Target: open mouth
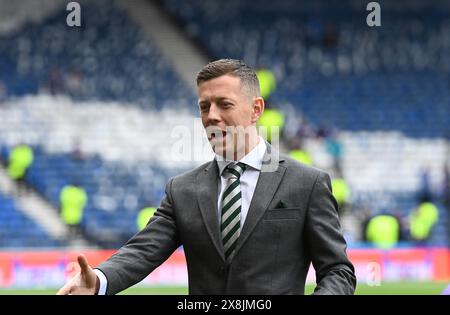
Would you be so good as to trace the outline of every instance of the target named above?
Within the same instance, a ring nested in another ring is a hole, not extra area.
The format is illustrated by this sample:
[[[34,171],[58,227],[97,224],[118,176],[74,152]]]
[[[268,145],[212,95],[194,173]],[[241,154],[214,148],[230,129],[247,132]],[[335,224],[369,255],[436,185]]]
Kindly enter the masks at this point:
[[[224,139],[226,137],[227,133],[226,131],[222,130],[215,130],[211,132],[208,138],[210,141],[213,140]]]

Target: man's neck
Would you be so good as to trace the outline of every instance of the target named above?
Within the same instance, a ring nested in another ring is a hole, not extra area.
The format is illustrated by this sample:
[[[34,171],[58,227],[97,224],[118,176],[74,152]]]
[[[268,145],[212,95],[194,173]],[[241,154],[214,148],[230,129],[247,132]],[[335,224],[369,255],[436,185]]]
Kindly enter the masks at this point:
[[[257,135],[253,136],[251,136],[248,141],[245,141],[245,147],[244,154],[239,154],[239,150],[235,150],[234,155],[234,160],[237,161],[241,160],[244,156],[248,155],[259,143],[260,141],[260,137]]]

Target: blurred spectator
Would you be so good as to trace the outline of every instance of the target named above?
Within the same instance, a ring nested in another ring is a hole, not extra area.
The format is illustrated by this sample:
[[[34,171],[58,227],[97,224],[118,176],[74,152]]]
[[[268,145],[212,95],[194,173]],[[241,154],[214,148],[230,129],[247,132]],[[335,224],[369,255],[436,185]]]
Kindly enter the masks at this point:
[[[21,144],[14,147],[10,153],[9,157],[8,168],[8,173],[11,178],[17,181],[22,181],[24,178],[28,169],[32,163],[34,158],[33,151],[31,147],[25,144]]]
[[[447,220],[450,220],[450,172],[449,168],[446,164],[444,167],[444,176],[442,188],[442,201],[447,213]],[[450,245],[450,223],[448,224],[447,225],[447,241]]]
[[[332,192],[338,204],[339,213],[340,215],[348,210],[349,206],[350,189],[345,179],[343,178],[333,178],[331,183],[332,185]]]
[[[448,211],[450,212],[450,170],[448,166],[444,166],[444,176],[442,190],[443,203]]]
[[[428,167],[422,167],[420,175],[420,183],[419,200],[422,202],[431,201],[432,197],[431,195],[430,180],[430,171]]]
[[[71,72],[67,75],[65,82],[65,85],[68,93],[73,97],[81,97],[84,95],[83,84],[83,80],[84,78],[80,70],[76,70]]]
[[[49,90],[52,95],[55,95],[60,94],[64,92],[64,84],[62,75],[60,69],[57,67],[53,67],[50,72],[49,83]]]
[[[366,234],[367,226],[369,222],[373,215],[371,210],[368,206],[367,204],[357,204],[353,207],[358,211],[355,211],[355,218],[359,219],[360,225],[360,236],[361,240],[367,241]]]
[[[277,127],[279,132],[279,136],[281,137],[285,121],[284,115],[281,110],[273,108],[274,109],[265,109],[262,115],[259,119],[258,122],[258,126],[261,126],[266,128],[267,133],[265,139],[266,140],[270,143],[272,139],[271,139],[274,126],[275,127]],[[264,134],[261,135],[264,136]]]
[[[401,226],[399,220],[393,215],[387,213],[385,214],[380,214],[373,217],[368,221],[365,231],[365,239],[369,242],[380,248],[385,249],[392,248],[397,244],[400,239],[401,231]]]
[[[258,78],[260,86],[260,91],[261,95],[264,99],[266,102],[266,108],[270,107],[270,97],[276,89],[277,84],[275,76],[273,72],[269,69],[265,67],[256,71],[256,74]]]
[[[78,161],[82,161],[86,158],[84,153],[81,148],[81,144],[80,139],[76,138],[74,141],[73,148],[71,152],[71,156],[73,160]]]
[[[324,33],[324,29],[323,24],[319,18],[315,17],[311,18],[307,21],[306,29],[305,40],[306,45],[316,45],[321,44],[323,39]]]
[[[76,184],[64,186],[60,194],[61,214],[62,220],[66,223],[70,230],[71,237],[77,237],[80,233],[80,224],[82,220],[84,212],[88,199],[86,192],[83,188]]]
[[[0,102],[2,102],[6,100],[7,98],[7,89],[4,83],[0,80]]]
[[[157,209],[154,207],[145,207],[139,211],[136,222],[137,226],[137,227],[139,231],[145,228],[149,221],[152,216],[153,216]]]
[[[303,143],[305,139],[310,138],[314,136],[315,132],[313,128],[307,119],[303,116],[300,118],[300,122],[298,127],[297,132],[296,138],[291,142],[296,143],[298,144],[293,146],[291,147],[293,148],[301,148]]]
[[[305,150],[299,149],[294,149],[289,152],[289,156],[295,160],[306,165],[312,165],[313,163],[312,157],[311,157],[310,153]]]
[[[410,226],[410,234],[412,239],[421,242],[426,242],[430,236],[433,226],[437,223],[439,216],[438,208],[431,202],[422,202],[415,208],[410,216],[409,220]]]
[[[330,136],[332,132],[332,128],[324,124],[320,124],[317,129],[316,133],[316,137],[321,138],[326,138],[330,137]]]
[[[338,34],[333,24],[328,23],[325,27],[322,42],[322,46],[326,48],[333,48],[337,46],[338,44]]]
[[[333,159],[333,167],[335,172],[339,177],[343,176],[342,171],[341,162],[342,154],[342,144],[339,142],[336,134],[333,134],[329,136],[331,137],[326,138],[325,142],[326,150],[330,155]]]

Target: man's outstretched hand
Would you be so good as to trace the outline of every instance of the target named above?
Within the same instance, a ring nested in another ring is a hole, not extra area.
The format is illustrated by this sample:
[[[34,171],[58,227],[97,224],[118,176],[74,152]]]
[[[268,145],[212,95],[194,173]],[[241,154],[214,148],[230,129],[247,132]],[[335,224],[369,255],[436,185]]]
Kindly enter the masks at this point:
[[[57,295],[94,295],[98,293],[99,280],[98,280],[97,276],[91,267],[90,267],[86,258],[83,254],[77,256],[77,260],[81,270],[60,289],[57,293]]]

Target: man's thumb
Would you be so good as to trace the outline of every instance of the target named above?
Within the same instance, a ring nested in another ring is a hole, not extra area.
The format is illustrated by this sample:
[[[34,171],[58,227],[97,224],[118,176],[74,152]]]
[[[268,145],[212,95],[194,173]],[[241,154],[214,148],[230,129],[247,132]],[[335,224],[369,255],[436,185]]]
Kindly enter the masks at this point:
[[[81,269],[81,273],[88,274],[90,270],[90,267],[86,258],[83,254],[79,254],[81,255],[78,255],[77,259]]]

